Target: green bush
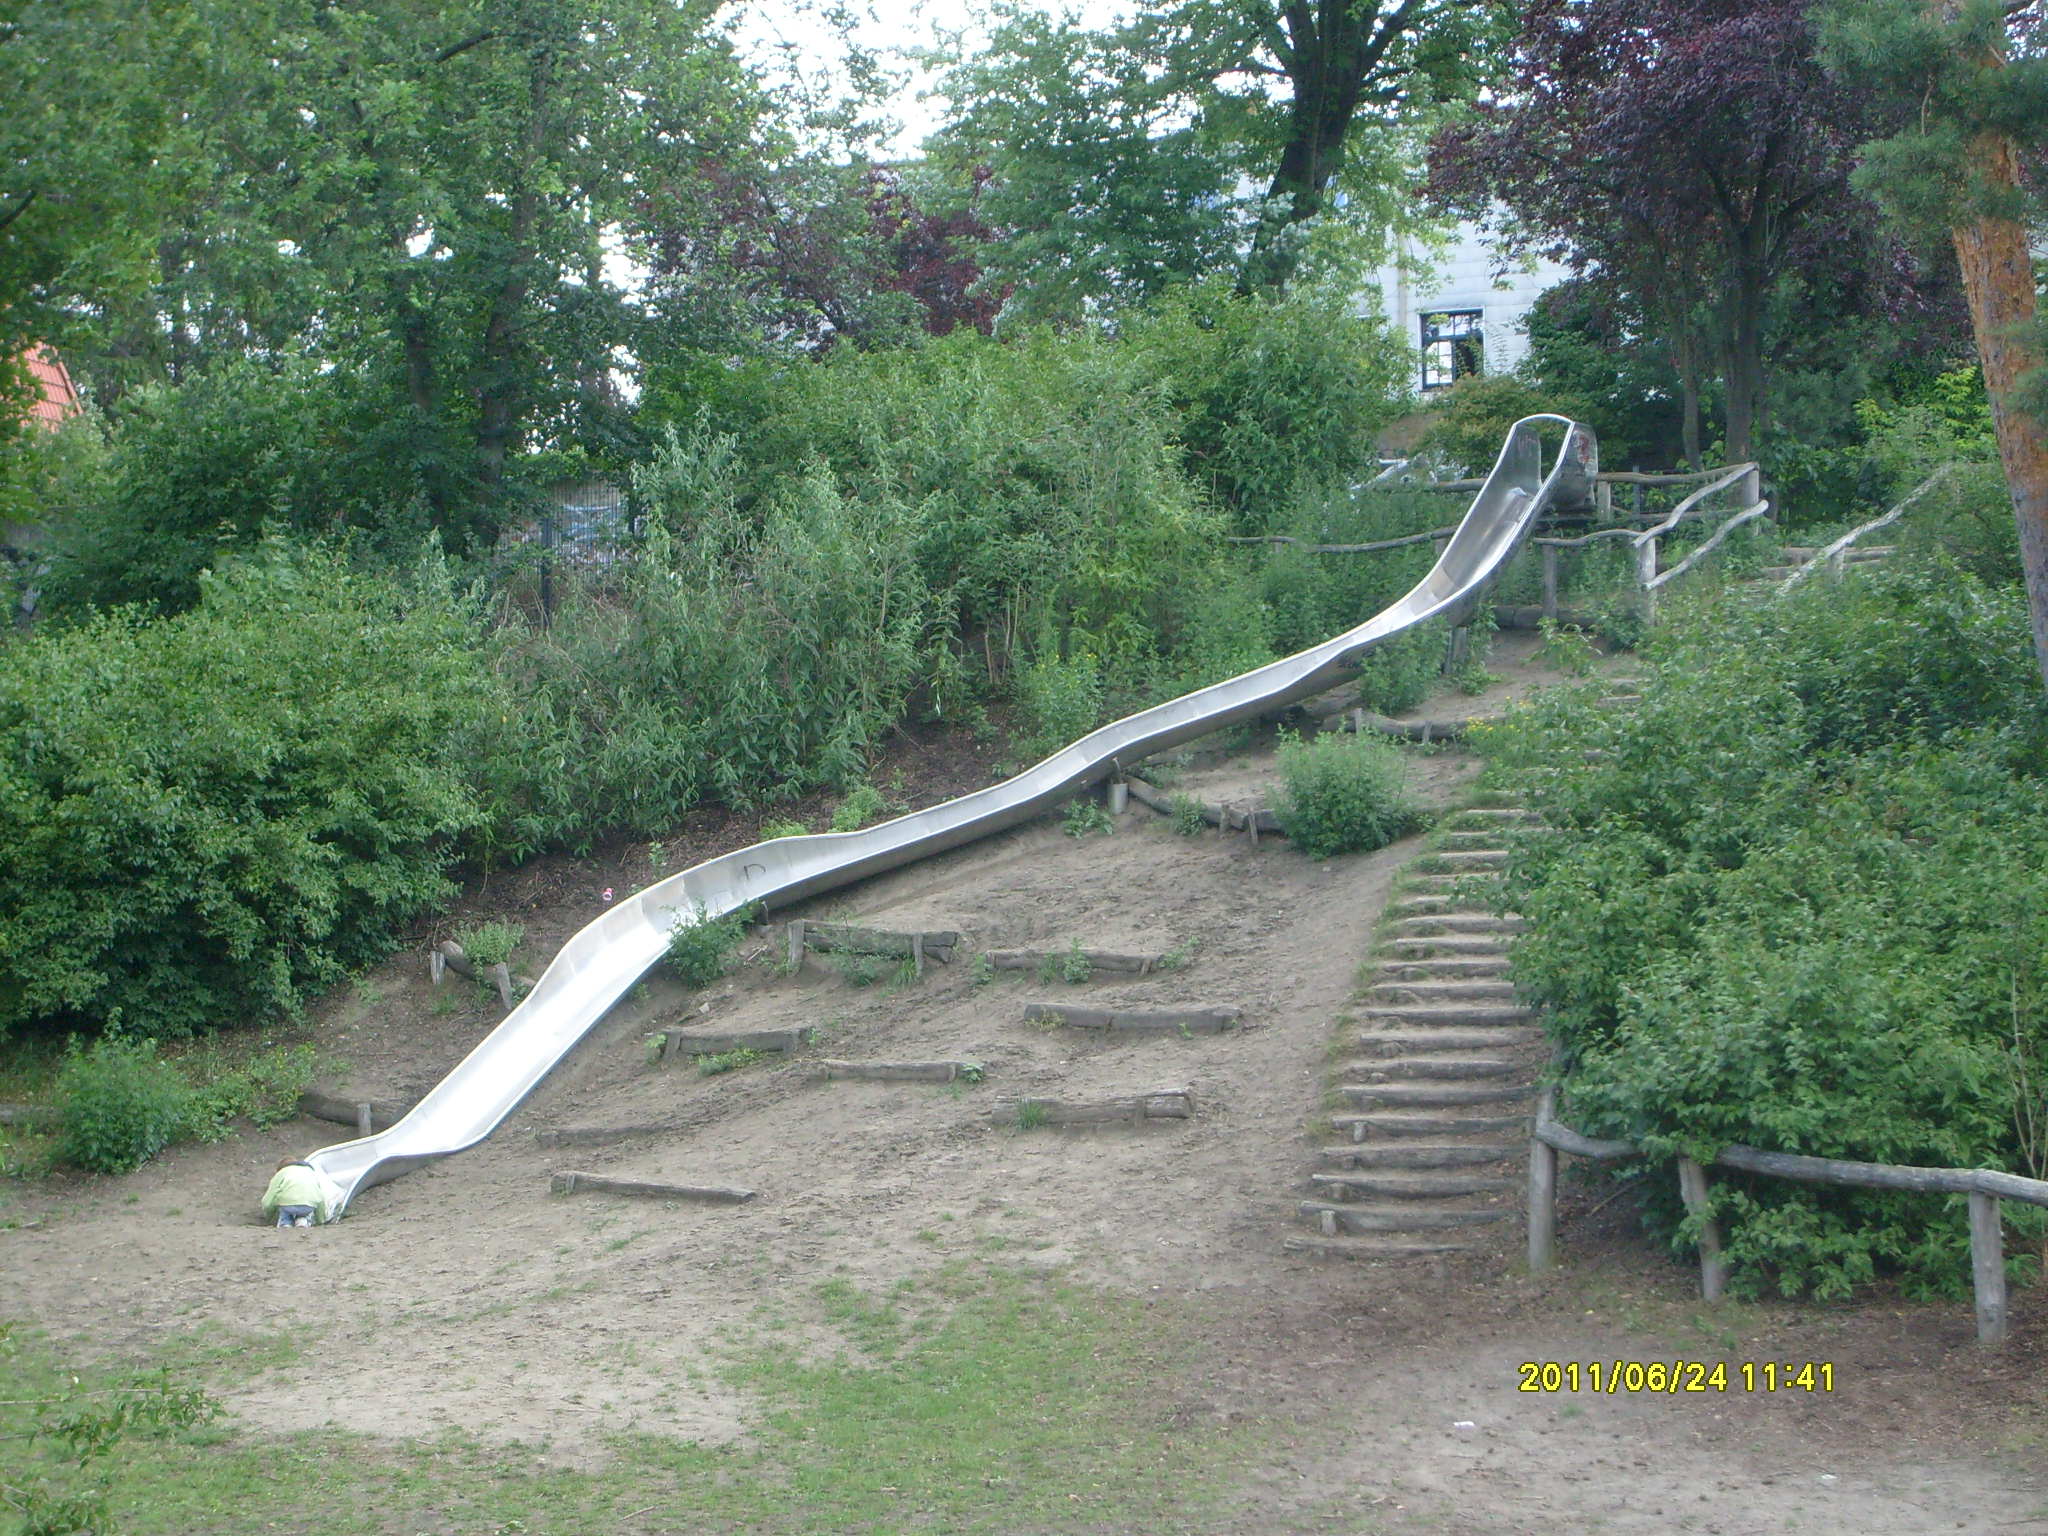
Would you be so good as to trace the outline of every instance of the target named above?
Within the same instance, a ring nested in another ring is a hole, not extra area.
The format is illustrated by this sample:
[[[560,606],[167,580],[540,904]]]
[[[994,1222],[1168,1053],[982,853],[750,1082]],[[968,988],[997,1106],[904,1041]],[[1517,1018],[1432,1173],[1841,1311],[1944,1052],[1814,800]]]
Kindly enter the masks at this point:
[[[377,453],[344,376],[296,364],[280,369],[234,361],[180,386],[161,385],[131,393],[112,422],[112,448],[104,471],[95,475],[86,501],[54,527],[53,566],[44,585],[53,611],[138,602],[171,614],[198,602],[200,573],[256,546],[267,528],[317,538],[344,526],[359,529],[366,546],[391,556],[416,545],[429,528],[424,504],[404,468],[406,456]]]
[[[1511,374],[1473,374],[1462,378],[1440,396],[1435,405],[1438,415],[1423,437],[1422,448],[1448,464],[1462,467],[1470,475],[1483,476],[1491,472],[1513,422],[1531,415],[1550,413],[1581,419],[1589,413],[1584,402],[1542,387]]]
[[[1304,852],[1319,860],[1335,854],[1375,850],[1414,830],[1419,820],[1405,788],[1401,756],[1393,746],[1364,737],[1326,733],[1309,741],[1285,740],[1278,749],[1278,766],[1283,785],[1274,807],[1282,829]]]
[[[456,930],[452,937],[475,967],[480,970],[508,961],[523,939],[523,925],[495,919],[469,925]]]
[[[474,648],[473,618],[432,565],[409,584],[351,574],[336,556],[271,545],[202,579],[197,608],[155,623],[125,611],[12,643],[0,682],[0,984],[0,1033],[42,1021],[168,1036],[295,1012],[308,993],[383,955],[398,924],[444,901],[452,888],[443,873],[479,816],[467,781],[476,734],[510,710]]]
[[[1303,501],[1349,485],[1374,464],[1376,435],[1407,406],[1406,381],[1414,359],[1378,315],[1360,315],[1350,290],[1299,286],[1282,299],[1241,295],[1221,280],[1171,289],[1147,314],[1133,317],[1124,330],[1138,367],[1174,405],[1184,466],[1202,489],[1233,511],[1245,532],[1277,530]]]
[[[59,1074],[57,1098],[64,1115],[58,1150],[63,1160],[92,1171],[116,1175],[133,1171],[194,1126],[196,1107],[193,1091],[174,1068],[157,1057],[153,1040],[105,1039],[72,1051]]]
[[[235,1118],[247,1118],[260,1129],[281,1123],[298,1115],[301,1096],[313,1077],[317,1056],[311,1045],[279,1046],[246,1058],[231,1067],[209,1073],[194,1087],[193,1133],[204,1141],[224,1138]]]
[[[850,832],[858,830],[885,816],[890,808],[881,791],[871,784],[859,783],[852,789],[835,809],[829,822],[829,830],[833,832]]]
[[[2037,1101],[2048,1057],[2048,990],[2038,958],[2048,944],[2048,734],[2023,601],[1952,571],[1891,570],[1762,605],[1737,596],[1710,602],[1651,637],[1643,705],[1627,712],[1597,708],[1594,689],[1565,691],[1513,716],[1494,736],[1499,762],[1556,830],[1522,839],[1501,899],[1529,921],[1512,957],[1517,988],[1540,1005],[1568,1057],[1567,1118],[1584,1130],[1636,1140],[1656,1157],[1707,1156],[1728,1143],[1855,1160],[2048,1172]],[[1737,1287],[1835,1295],[1887,1272],[1917,1290],[1957,1290],[1969,1274],[1961,1211],[1938,1199],[1820,1188],[1716,1172],[1716,1200]],[[1683,1213],[1660,1193],[1652,1218],[1683,1244]]]
[[[712,919],[701,906],[692,915],[679,914],[671,929],[666,955],[669,965],[687,986],[706,987],[724,975],[732,952],[743,936],[747,926],[755,920],[758,909],[750,906]]]

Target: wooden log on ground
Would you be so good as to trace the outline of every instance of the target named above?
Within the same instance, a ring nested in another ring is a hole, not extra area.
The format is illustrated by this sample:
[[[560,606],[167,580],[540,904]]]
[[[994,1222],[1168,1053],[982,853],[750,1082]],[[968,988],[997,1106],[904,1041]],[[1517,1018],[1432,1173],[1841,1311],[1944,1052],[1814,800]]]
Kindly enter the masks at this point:
[[[1162,956],[1126,954],[1101,950],[1081,949],[1079,955],[1088,962],[1091,973],[1148,974],[1160,964]],[[1047,951],[1025,950],[992,950],[984,952],[984,956],[994,970],[1034,971],[1047,960],[1057,964],[1073,958],[1075,952],[1069,949]]]
[[[744,1203],[755,1198],[755,1190],[728,1186],[700,1185],[678,1185],[612,1178],[577,1172],[556,1172],[551,1179],[551,1191],[560,1194],[587,1192],[616,1194],[637,1197],[686,1201],[696,1203],[729,1204]]]
[[[980,1063],[966,1060],[896,1061],[854,1061],[827,1059],[818,1063],[827,1079],[916,1082],[949,1082],[958,1079],[977,1082],[985,1071]]]
[[[1361,711],[1335,728],[1357,730],[1362,719],[1364,730],[1394,738],[1425,743],[1429,742],[1461,739],[1472,726],[1498,723],[1503,717],[1497,714],[1450,720],[1397,721],[1374,713]]]
[[[798,1050],[807,1043],[807,1032],[802,1028],[752,1031],[701,1031],[671,1027],[662,1031],[664,1038],[663,1057],[679,1054],[700,1055],[717,1055],[739,1050],[770,1052],[788,1052]]]
[[[1493,610],[1496,627],[1503,630],[1538,630],[1546,615],[1542,604],[1526,605],[1498,605]],[[1574,626],[1590,631],[1597,627],[1597,622],[1593,615],[1579,610],[1559,609],[1552,617],[1560,626]]]
[[[673,1133],[676,1128],[671,1126],[633,1125],[634,1126],[557,1128],[537,1131],[535,1137],[537,1145],[545,1147],[558,1146],[586,1146],[607,1145],[635,1138]]]
[[[412,1102],[367,1101],[308,1090],[302,1093],[299,1104],[300,1112],[310,1117],[348,1126],[363,1134],[386,1129],[404,1117],[414,1106]],[[366,1102],[369,1109],[370,1132],[362,1129],[362,1109]]]
[[[876,955],[915,959],[921,944],[923,954],[942,963],[950,963],[953,949],[960,943],[961,935],[955,931],[900,932],[841,924],[806,922],[803,926],[802,943],[807,947],[818,951]]]
[[[52,1106],[10,1104],[0,1104],[0,1126],[14,1126],[42,1130],[54,1130],[62,1126],[63,1118],[62,1109]]]
[[[1132,798],[1162,815],[1177,815],[1177,808],[1172,797],[1136,777],[1127,778]],[[1196,800],[1204,823],[1227,830],[1238,830],[1246,827],[1246,812],[1238,807],[1214,805]],[[1271,811],[1261,809],[1250,813],[1257,831],[1263,834],[1284,834],[1277,818]]]
[[[1216,1034],[1238,1027],[1243,1010],[1234,1006],[1165,1011],[1109,1010],[1043,1002],[1026,1004],[1025,1022],[1048,1020],[1073,1028],[1099,1029],[1110,1032],[1151,1033]]]
[[[1077,1125],[1139,1122],[1155,1119],[1188,1119],[1195,1113],[1192,1088],[1171,1088],[1089,1102],[1077,1102],[1045,1097],[1023,1097],[1011,1104],[998,1104],[995,1112],[999,1117],[1013,1112],[1022,1123],[1042,1125]]]

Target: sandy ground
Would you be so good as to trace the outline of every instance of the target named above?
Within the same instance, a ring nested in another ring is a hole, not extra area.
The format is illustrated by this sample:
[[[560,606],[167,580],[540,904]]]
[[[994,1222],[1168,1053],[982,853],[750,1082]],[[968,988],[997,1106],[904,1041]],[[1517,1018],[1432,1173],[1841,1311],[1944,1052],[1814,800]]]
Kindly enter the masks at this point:
[[[753,1407],[704,1364],[707,1350],[764,1304],[796,1315],[828,1278],[880,1290],[960,1254],[990,1255],[1170,1303],[1201,1360],[1195,1420],[1286,1419],[1290,1453],[1243,1470],[1259,1512],[1221,1530],[2048,1533],[2046,1307],[2020,1292],[2018,1339],[2000,1353],[1974,1347],[1967,1304],[1698,1307],[1686,1271],[1646,1249],[1619,1204],[1565,1226],[1565,1270],[1535,1279],[1515,1269],[1516,1225],[1486,1254],[1445,1265],[1343,1265],[1282,1253],[1311,1154],[1327,1049],[1394,875],[1420,842],[1317,865],[1274,838],[1177,837],[1166,820],[1134,806],[1109,835],[1073,839],[1051,818],[822,900],[790,915],[969,932],[976,947],[1195,949],[1186,970],[1072,986],[1011,975],[977,988],[964,957],[915,984],[862,985],[819,955],[791,977],[774,973],[777,930],[727,982],[698,995],[655,979],[619,1007],[486,1145],[363,1194],[348,1221],[308,1234],[256,1226],[252,1205],[277,1157],[341,1137],[310,1120],[170,1154],[128,1179],[63,1182],[15,1199],[10,1214],[36,1223],[0,1233],[0,1289],[11,1313],[94,1350],[134,1354],[196,1326],[263,1331],[316,1303],[329,1317],[312,1363],[261,1377],[230,1400],[246,1423],[414,1436],[455,1425],[579,1465],[602,1458],[601,1435],[628,1426],[711,1442],[745,1435]],[[494,1022],[479,1005],[437,1012],[421,955],[399,957],[333,1004],[327,1020],[355,1068],[346,1091],[380,1097],[427,1086]],[[711,1077],[646,1057],[645,1032],[684,1019],[722,1029],[812,1026],[834,1057],[977,1059],[989,1072],[978,1086],[824,1082],[802,1056]],[[1834,1394],[1554,1397],[1516,1391],[1520,1362],[1661,1357],[1836,1362]],[[1143,1006],[1238,1005],[1246,1027],[1222,1036],[1111,1041],[1027,1023],[1027,1003],[1046,998]],[[1022,1131],[1006,1102],[1022,1092],[1084,1098],[1166,1086],[1193,1088],[1195,1118],[1089,1131]],[[701,1207],[548,1192],[563,1168],[654,1181],[747,1185],[759,1195],[743,1207]],[[1253,742],[1187,768],[1184,785],[1209,798],[1259,792],[1270,748]],[[1424,714],[1484,713],[1547,676],[1507,658],[1489,696],[1432,700]],[[542,1148],[540,1129],[654,1124],[663,1133],[603,1147]],[[1416,780],[1440,802],[1477,772],[1470,757],[1414,753]],[[593,896],[571,882],[533,930],[567,933]]]

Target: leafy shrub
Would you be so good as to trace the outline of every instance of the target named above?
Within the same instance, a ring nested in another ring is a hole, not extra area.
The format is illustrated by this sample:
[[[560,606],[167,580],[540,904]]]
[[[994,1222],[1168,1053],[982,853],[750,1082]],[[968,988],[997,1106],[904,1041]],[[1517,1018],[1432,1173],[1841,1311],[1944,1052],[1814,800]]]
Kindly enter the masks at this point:
[[[58,1077],[58,1097],[64,1116],[58,1151],[63,1160],[99,1173],[118,1174],[132,1171],[189,1130],[194,1123],[195,1101],[190,1087],[173,1067],[157,1057],[154,1041],[109,1038],[72,1052]]]
[[[1226,281],[1177,287],[1124,331],[1141,372],[1166,393],[1179,418],[1178,437],[1187,470],[1210,496],[1233,509],[1245,531],[1264,532],[1288,518],[1302,498],[1347,485],[1373,462],[1375,436],[1404,408],[1411,356],[1378,315],[1360,315],[1350,291],[1299,285],[1284,298],[1238,295]]]
[[[1291,739],[1280,743],[1277,762],[1283,785],[1274,808],[1283,831],[1305,852],[1315,858],[1380,848],[1415,828],[1418,817],[1405,789],[1401,756],[1393,746],[1363,737],[1326,733],[1306,742]]]
[[[1200,835],[1208,825],[1202,802],[1194,796],[1183,793],[1174,793],[1169,802],[1172,814],[1173,830],[1179,835],[1185,837],[1195,837]]]
[[[279,1046],[246,1058],[233,1067],[211,1073],[194,1087],[192,1132],[204,1141],[224,1138],[235,1118],[247,1118],[259,1129],[279,1124],[298,1115],[300,1098],[313,1077],[317,1054],[310,1044],[293,1047]]]
[[[1517,987],[1540,1004],[1569,1057],[1568,1114],[1582,1129],[1634,1139],[1657,1156],[1708,1156],[1728,1143],[1848,1159],[1939,1166],[2035,1166],[2027,1096],[2048,1060],[2048,993],[2036,958],[2048,944],[2048,740],[2023,603],[1957,574],[1891,570],[1763,606],[1723,598],[1652,637],[1644,703],[1631,713],[1599,709],[1589,687],[1515,713],[1494,736],[1510,775],[1557,831],[1522,839],[1500,899],[1529,920],[1512,958]],[[1835,1295],[1886,1272],[1921,1290],[1955,1289],[1967,1275],[1965,1223],[1939,1200],[1716,1174],[1716,1200],[1738,1286]],[[1682,1212],[1660,1196],[1652,1217],[1683,1239]]]
[[[665,958],[684,984],[697,988],[709,985],[725,974],[731,953],[759,910],[752,905],[712,919],[705,908],[700,906],[691,914],[679,913],[671,930]]]
[[[475,967],[481,969],[507,962],[525,936],[523,926],[509,921],[493,919],[457,929],[452,937]]]
[[[1472,374],[1461,379],[1440,397],[1438,416],[1423,437],[1422,447],[1448,464],[1463,467],[1470,475],[1483,476],[1492,470],[1512,423],[1531,415],[1549,413],[1582,419],[1588,412],[1584,402],[1545,389],[1511,374]]]
[[[378,454],[368,446],[344,377],[297,365],[278,370],[255,363],[229,362],[186,384],[156,386],[131,393],[115,420],[111,456],[89,499],[56,527],[47,592],[56,610],[141,602],[165,613],[180,612],[200,599],[199,573],[257,545],[267,528],[315,538],[343,526],[362,527],[366,543],[389,555],[412,545],[427,533],[427,520],[400,458]]]
[[[855,786],[835,809],[831,818],[829,829],[833,832],[849,832],[858,830],[885,815],[890,807],[880,790],[871,784],[862,783]]]
[[[1089,981],[1093,973],[1093,963],[1082,949],[1079,940],[1071,940],[1068,951],[1060,959],[1059,966],[1060,978],[1068,984],[1078,985]]]
[[[1092,656],[1081,654],[1065,660],[1049,654],[1035,660],[1015,674],[1016,697],[1028,729],[1023,748],[1027,756],[1045,755],[1091,732],[1099,721],[1103,692],[1101,668]]]
[[[1092,833],[1109,834],[1113,828],[1111,817],[1104,807],[1090,798],[1084,797],[1071,802],[1063,816],[1063,829],[1067,835],[1082,839]]]
[[[761,840],[766,841],[789,837],[810,835],[808,827],[800,821],[771,819],[763,822],[760,832]]]
[[[475,734],[504,709],[502,691],[473,650],[472,618],[435,565],[424,565],[411,584],[351,574],[336,556],[271,545],[202,579],[197,608],[155,623],[125,611],[14,642],[0,677],[0,990],[0,1032],[42,1020],[97,1026],[118,1021],[130,1035],[184,1035],[222,1022],[293,1013],[309,993],[384,954],[397,924],[447,898],[446,867],[479,816],[467,780]]]
[[[699,1055],[694,1059],[698,1075],[706,1077],[722,1074],[749,1066],[766,1059],[768,1053],[757,1049],[741,1047],[727,1052]]]

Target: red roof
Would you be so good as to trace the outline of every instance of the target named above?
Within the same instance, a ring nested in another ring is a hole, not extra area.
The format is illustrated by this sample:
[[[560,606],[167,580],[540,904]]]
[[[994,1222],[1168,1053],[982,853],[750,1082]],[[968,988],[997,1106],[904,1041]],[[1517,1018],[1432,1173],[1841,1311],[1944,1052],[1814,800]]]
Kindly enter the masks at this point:
[[[31,407],[31,417],[54,431],[81,408],[80,396],[61,358],[50,348],[36,344],[23,355],[38,393]]]

